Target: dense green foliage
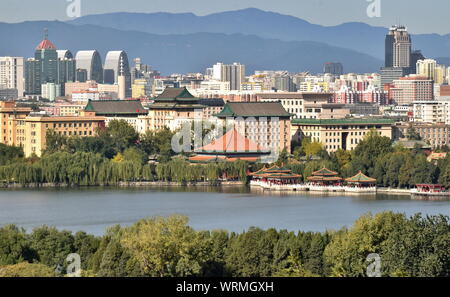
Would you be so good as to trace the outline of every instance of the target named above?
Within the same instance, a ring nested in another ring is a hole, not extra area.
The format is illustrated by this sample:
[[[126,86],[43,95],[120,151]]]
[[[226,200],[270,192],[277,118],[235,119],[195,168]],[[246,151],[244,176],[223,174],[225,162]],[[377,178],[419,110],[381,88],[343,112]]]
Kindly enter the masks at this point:
[[[450,223],[448,217],[440,216],[423,217],[418,215],[408,218],[404,215],[388,212],[360,217],[350,229],[322,233],[278,231],[274,229],[264,230],[252,228],[241,234],[229,233],[225,231],[194,231],[184,216],[158,217],[142,220],[129,227],[116,226],[109,229],[103,237],[95,237],[79,232],[74,235],[67,231],[61,231],[45,226],[35,229],[30,234],[13,226],[6,226],[0,229],[0,275],[36,275],[36,271],[46,276],[58,266],[64,274],[67,264],[65,260],[67,255],[74,252],[80,254],[83,275],[94,276],[233,276],[237,277],[294,276],[366,276],[368,254],[377,253],[381,256],[381,272],[383,276],[450,276]],[[42,266],[30,266],[22,263],[35,263]]]
[[[171,149],[171,141],[173,134],[170,130],[166,129],[156,132],[148,131],[140,137],[130,125],[124,121],[112,120],[107,128],[99,129],[97,137],[67,137],[50,130],[47,134],[47,147],[42,158],[35,158],[24,159],[20,148],[0,146],[0,181],[23,184],[39,184],[43,183],[64,184],[81,186],[96,185],[112,185],[122,182],[157,181],[178,182],[183,183],[192,182],[207,182],[214,183],[223,178],[241,180],[245,181],[248,164],[245,162],[201,164],[191,164],[182,157],[173,159],[174,153]],[[155,155],[160,162],[156,165],[147,163],[149,155]]]

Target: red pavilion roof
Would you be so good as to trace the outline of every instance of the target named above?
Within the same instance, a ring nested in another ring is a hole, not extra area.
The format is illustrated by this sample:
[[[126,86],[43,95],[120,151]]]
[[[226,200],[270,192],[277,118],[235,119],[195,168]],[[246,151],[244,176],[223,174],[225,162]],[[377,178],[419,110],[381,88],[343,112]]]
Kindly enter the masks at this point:
[[[195,151],[199,153],[204,152],[217,152],[238,153],[259,152],[264,151],[258,144],[247,138],[238,133],[235,129],[229,131],[224,135],[218,139],[214,140],[209,144]]]
[[[55,50],[57,49],[55,45],[49,40],[47,39],[43,39],[40,44],[36,47],[36,50]]]

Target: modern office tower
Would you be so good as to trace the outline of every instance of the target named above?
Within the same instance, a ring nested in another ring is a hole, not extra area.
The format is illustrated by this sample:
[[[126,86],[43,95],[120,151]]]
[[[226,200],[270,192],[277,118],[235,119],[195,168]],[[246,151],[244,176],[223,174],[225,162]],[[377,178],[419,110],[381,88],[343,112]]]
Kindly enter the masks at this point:
[[[17,89],[17,95],[21,98],[24,94],[24,57],[0,57],[0,89]]]
[[[412,57],[411,52],[411,38],[405,26],[392,26],[385,38],[385,67],[381,69],[381,82],[382,86],[393,83],[393,81],[412,73],[411,60]]]
[[[87,51],[78,51],[76,55],[76,64],[77,74],[81,70],[86,70],[86,81],[90,80],[94,80],[98,83],[103,83],[103,67],[101,58],[99,53],[95,50],[91,50]]]
[[[334,63],[330,62],[324,64],[324,68],[323,72],[326,73],[332,74],[336,76],[339,76],[343,74],[343,67],[342,63]]]
[[[41,95],[41,85],[47,83],[47,82],[58,83],[58,56],[56,46],[47,38],[47,31],[44,38],[36,48],[34,59],[28,59],[25,64],[25,93],[28,95]]]
[[[405,26],[394,26],[390,28],[389,32],[386,37],[385,42],[385,67],[411,67],[411,38]]]
[[[423,60],[427,59],[425,58],[420,50],[416,50],[411,53],[411,71],[410,71],[412,74],[417,72],[417,68],[416,68],[418,60]]]
[[[109,51],[106,56],[104,68],[104,73],[103,78],[105,84],[119,84],[119,78],[123,76],[124,82],[124,89],[126,97],[131,97],[131,76],[129,64],[127,55],[125,51]]]
[[[240,90],[241,83],[245,82],[245,65],[238,63],[234,63],[229,65],[221,63],[216,63],[218,64],[213,65],[213,79],[226,82],[230,82],[230,90]]]
[[[64,87],[66,82],[76,82],[76,62],[74,58],[72,53],[68,50],[57,50],[58,58],[58,81],[61,87],[61,95],[65,95]]]

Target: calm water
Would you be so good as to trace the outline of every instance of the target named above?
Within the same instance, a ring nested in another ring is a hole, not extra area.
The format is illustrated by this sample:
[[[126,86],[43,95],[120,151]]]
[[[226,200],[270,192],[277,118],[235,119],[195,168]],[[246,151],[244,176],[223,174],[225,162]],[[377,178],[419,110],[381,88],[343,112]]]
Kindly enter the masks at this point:
[[[78,231],[82,230],[95,235],[103,234],[107,227],[115,224],[128,225],[142,218],[158,215],[183,214],[190,218],[190,225],[199,230],[224,229],[241,233],[253,225],[264,229],[272,227],[279,229],[314,231],[324,231],[328,229],[338,229],[344,226],[350,226],[360,216],[368,212],[376,213],[387,210],[404,213],[410,215],[420,212],[424,214],[441,214],[450,215],[450,201],[411,201],[408,196],[388,196],[384,195],[362,196],[281,195],[252,192],[246,188],[207,189],[203,188],[135,188],[131,189],[105,188],[87,188],[83,189],[19,190],[0,190],[0,225],[11,223],[24,227],[28,230],[44,224],[67,230]]]

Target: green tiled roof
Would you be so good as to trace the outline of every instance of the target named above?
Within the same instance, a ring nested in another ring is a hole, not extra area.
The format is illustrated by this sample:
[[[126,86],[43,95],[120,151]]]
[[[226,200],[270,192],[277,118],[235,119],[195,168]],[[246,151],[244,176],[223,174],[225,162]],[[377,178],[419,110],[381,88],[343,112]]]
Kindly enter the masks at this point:
[[[326,168],[323,168],[319,170],[312,173],[313,176],[333,176],[338,175],[338,173],[330,170]]]
[[[221,118],[230,117],[287,117],[291,118],[292,114],[288,113],[284,108],[279,102],[228,102],[224,107],[221,112],[214,116]]]
[[[354,183],[375,183],[376,181],[376,179],[371,178],[365,175],[360,171],[359,172],[359,173],[352,177],[346,179],[347,182]]]
[[[372,119],[367,118],[363,119],[296,119],[292,120],[292,125],[353,125],[367,125],[371,124],[390,125],[394,124],[394,121],[390,119]]]

